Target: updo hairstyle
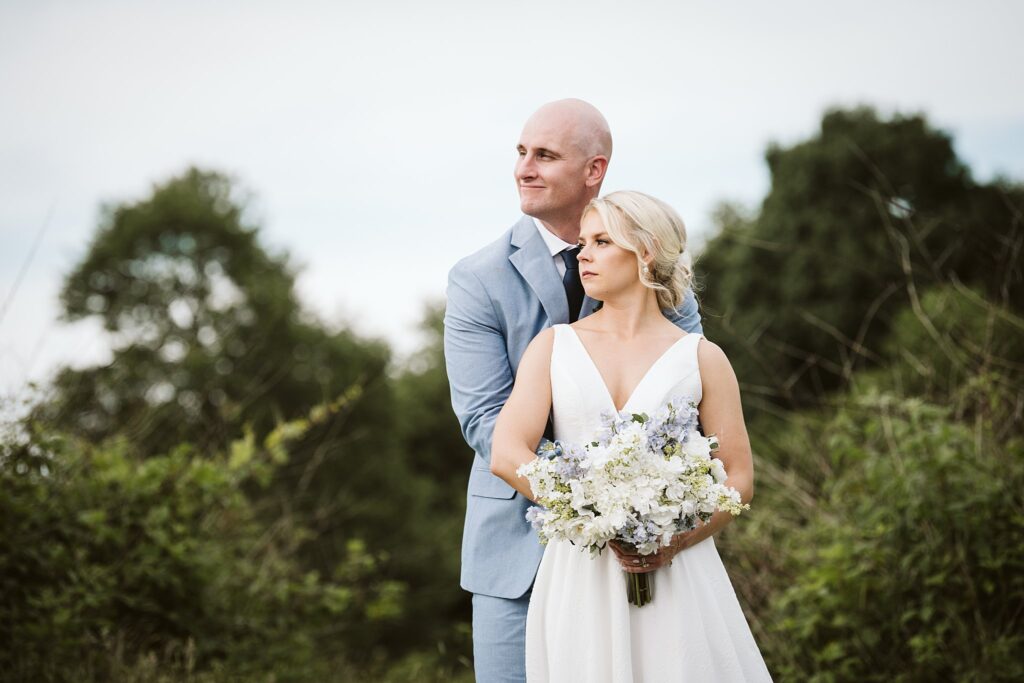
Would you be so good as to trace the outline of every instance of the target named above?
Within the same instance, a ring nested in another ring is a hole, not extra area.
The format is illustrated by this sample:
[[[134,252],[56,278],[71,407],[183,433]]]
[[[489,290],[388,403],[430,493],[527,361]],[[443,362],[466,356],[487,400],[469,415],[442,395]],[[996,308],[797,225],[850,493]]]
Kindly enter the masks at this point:
[[[656,291],[658,305],[663,309],[676,309],[682,304],[687,290],[691,289],[693,280],[692,259],[686,248],[686,230],[682,219],[667,203],[637,191],[617,191],[591,201],[583,212],[584,217],[593,210],[599,215],[611,240],[619,247],[634,252],[637,257],[639,280],[646,286]],[[645,253],[654,257],[649,265],[644,263],[642,257]],[[648,272],[644,272],[644,265],[648,265]]]

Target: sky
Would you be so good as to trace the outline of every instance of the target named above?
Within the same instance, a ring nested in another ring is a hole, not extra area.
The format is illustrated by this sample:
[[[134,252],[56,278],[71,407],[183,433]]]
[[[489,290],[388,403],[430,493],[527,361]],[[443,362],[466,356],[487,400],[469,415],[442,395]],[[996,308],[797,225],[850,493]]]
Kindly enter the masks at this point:
[[[575,0],[500,4],[475,2],[226,1],[0,0],[0,398],[22,396],[29,381],[44,382],[62,363],[82,368],[109,358],[109,343],[95,319],[62,324],[57,297],[63,278],[86,253],[104,204],[143,200],[154,186],[192,165],[227,172],[251,195],[250,216],[270,250],[287,251],[302,270],[297,284],[303,304],[330,324],[389,340],[400,360],[423,342],[416,327],[427,302],[443,300],[447,271],[457,260],[495,239],[520,217],[512,173],[517,138],[525,120],[541,103],[574,96],[595,104],[610,122],[616,147],[603,190],[637,189],[666,200],[682,214],[695,244],[709,234],[714,205],[726,199],[755,209],[770,185],[762,154],[771,141],[788,145],[813,135],[827,107],[871,104],[884,114],[921,113],[954,137],[957,151],[981,181],[1000,175],[1024,180],[1024,40],[1024,3],[1007,1],[728,2]]]

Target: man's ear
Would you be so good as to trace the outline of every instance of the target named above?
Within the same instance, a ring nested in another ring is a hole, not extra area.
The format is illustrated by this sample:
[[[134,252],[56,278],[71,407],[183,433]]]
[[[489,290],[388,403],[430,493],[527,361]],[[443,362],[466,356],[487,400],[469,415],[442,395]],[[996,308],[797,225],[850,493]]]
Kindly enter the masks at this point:
[[[586,184],[589,187],[600,185],[603,180],[607,170],[608,164],[608,158],[602,155],[599,155],[591,158],[588,162]]]

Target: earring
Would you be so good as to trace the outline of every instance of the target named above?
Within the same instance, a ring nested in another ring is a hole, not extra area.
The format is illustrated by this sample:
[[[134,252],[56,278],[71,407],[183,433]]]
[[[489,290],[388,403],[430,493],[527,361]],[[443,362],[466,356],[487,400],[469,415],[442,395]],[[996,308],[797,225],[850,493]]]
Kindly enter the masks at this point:
[[[649,267],[645,264],[642,269],[642,271],[645,275],[649,274]]]

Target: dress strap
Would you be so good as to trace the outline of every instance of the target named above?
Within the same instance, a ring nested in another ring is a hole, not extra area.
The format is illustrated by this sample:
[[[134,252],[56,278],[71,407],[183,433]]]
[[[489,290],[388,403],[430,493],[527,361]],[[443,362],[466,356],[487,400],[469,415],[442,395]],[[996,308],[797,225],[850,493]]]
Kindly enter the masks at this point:
[[[565,362],[561,357],[566,353],[565,349],[566,343],[566,335],[571,332],[568,324],[559,323],[551,326],[554,332],[554,337],[551,352],[551,365],[553,369],[556,364]]]

